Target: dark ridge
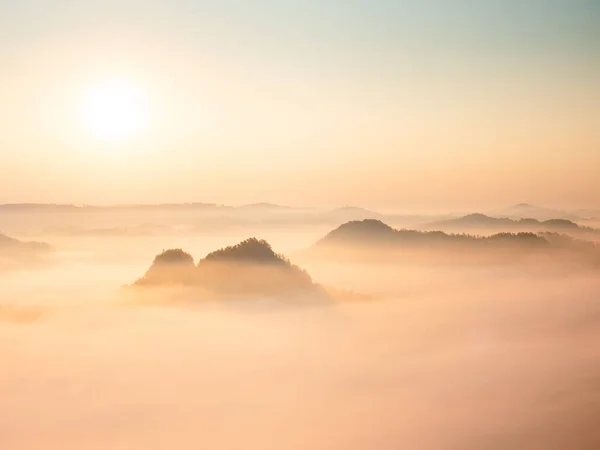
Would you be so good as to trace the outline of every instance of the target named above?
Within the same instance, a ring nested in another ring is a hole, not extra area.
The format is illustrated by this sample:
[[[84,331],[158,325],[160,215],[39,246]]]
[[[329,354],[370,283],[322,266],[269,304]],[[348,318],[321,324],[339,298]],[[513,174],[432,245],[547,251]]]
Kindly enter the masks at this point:
[[[324,239],[331,240],[344,239],[384,239],[395,236],[395,230],[388,225],[381,221],[376,219],[365,219],[363,220],[359,220],[351,221],[341,225],[337,228],[329,233]]]
[[[329,233],[316,244],[321,246],[331,244],[379,244],[392,245],[423,244],[421,245],[450,243],[467,244],[491,244],[495,243],[544,246],[549,243],[542,237],[530,232],[510,233],[499,233],[488,237],[484,237],[462,234],[450,234],[440,231],[397,230],[378,220],[369,219],[361,221],[352,221],[344,224]]]
[[[314,257],[332,258],[347,261],[351,260],[363,262],[408,261],[427,261],[479,263],[509,263],[519,261],[556,261],[600,265],[600,247],[594,242],[576,239],[566,234],[548,231],[536,233],[530,232],[502,232],[487,236],[482,236],[463,234],[451,234],[439,231],[396,230],[379,221],[373,220],[349,222],[332,231],[313,245],[310,251]]]
[[[229,246],[210,253],[204,259],[204,261],[215,262],[230,262],[243,263],[264,264],[285,265],[290,263],[284,257],[275,253],[270,245],[264,240],[260,240],[256,238],[249,238],[233,246]]]
[[[559,218],[541,221],[533,218],[527,218],[517,219],[492,217],[479,213],[474,213],[465,216],[432,223],[425,226],[425,228],[432,229],[456,229],[472,227],[485,227],[503,231],[508,230],[538,232],[557,230],[563,230],[572,232],[591,233],[600,233],[600,231],[589,227],[581,226],[571,220]]]
[[[511,233],[498,233],[491,236],[477,236],[465,234],[450,234],[440,231],[397,230],[378,220],[365,220],[345,223],[329,233],[313,246],[314,251],[324,251],[323,255],[337,255],[345,257],[375,258],[387,255],[402,255],[406,257],[422,255],[439,256],[444,254],[453,259],[468,259],[476,255],[480,258],[492,259],[509,255],[525,254],[529,252],[535,254],[537,250],[552,249],[552,245],[544,236],[529,232]]]

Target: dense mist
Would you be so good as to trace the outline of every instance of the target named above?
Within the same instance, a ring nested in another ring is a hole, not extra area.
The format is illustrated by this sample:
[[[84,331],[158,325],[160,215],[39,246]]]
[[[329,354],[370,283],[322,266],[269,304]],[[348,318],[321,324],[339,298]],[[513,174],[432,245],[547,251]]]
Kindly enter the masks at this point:
[[[324,450],[339,449],[594,449],[600,447],[600,434],[594,424],[600,409],[600,279],[597,265],[563,260],[458,264],[455,260],[411,258],[411,254],[389,260],[322,258],[309,250],[331,232],[298,224],[281,229],[266,228],[254,241],[254,227],[195,235],[117,237],[47,236],[46,264],[5,268],[0,274],[0,399],[0,448],[13,450],[82,448],[89,449],[270,449],[293,448]],[[436,253],[436,240],[419,244]]]
[[[600,1],[301,0],[287,1],[0,0],[0,450],[600,450]]]

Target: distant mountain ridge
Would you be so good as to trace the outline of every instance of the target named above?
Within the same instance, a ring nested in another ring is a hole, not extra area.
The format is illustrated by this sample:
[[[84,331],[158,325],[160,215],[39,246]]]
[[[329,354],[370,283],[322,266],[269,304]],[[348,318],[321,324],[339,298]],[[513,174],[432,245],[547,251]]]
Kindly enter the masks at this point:
[[[125,237],[194,234],[246,228],[252,233],[267,229],[278,229],[294,227],[319,227],[321,231],[353,220],[376,219],[396,227],[426,230],[441,230],[491,233],[505,231],[565,231],[574,235],[595,233],[594,229],[582,227],[585,222],[579,222],[580,229],[568,223],[576,220],[565,218],[566,214],[558,214],[542,220],[528,215],[518,226],[511,223],[510,218],[500,212],[468,215],[470,222],[475,223],[476,218],[483,230],[470,230],[477,225],[454,220],[462,219],[455,214],[436,214],[432,215],[385,213],[351,205],[335,208],[301,208],[269,203],[258,203],[236,206],[221,205],[213,203],[192,202],[188,203],[177,203],[96,205],[25,203],[0,205],[0,225],[7,233],[31,236],[42,236],[45,240],[48,236],[101,237],[121,236]],[[527,203],[513,206],[523,215],[542,211],[544,216],[551,213]],[[600,223],[590,216],[588,224],[596,226]],[[544,225],[536,224],[534,220],[543,221]]]
[[[465,234],[451,234],[441,231],[422,231],[407,229],[395,229],[377,219],[367,219],[360,221],[350,221],[333,230],[314,244],[308,252],[312,255],[330,257],[368,259],[391,258],[433,258],[443,255],[443,259],[458,260],[475,258],[489,260],[504,258],[508,261],[526,255],[554,254],[560,256],[572,255],[583,256],[588,260],[600,263],[600,251],[593,242],[574,239],[561,233],[505,232],[497,233],[490,236],[481,236]]]
[[[499,242],[504,243],[513,242],[519,244],[535,244],[542,247],[549,243],[543,238],[533,233],[500,233],[487,237],[462,234],[450,234],[440,231],[423,231],[404,229],[395,229],[377,219],[366,219],[361,221],[350,221],[329,232],[324,238],[317,242],[317,245],[341,244],[354,242],[389,245],[436,244],[448,243],[453,244],[486,244]]]
[[[568,219],[555,219],[540,220],[533,218],[525,218],[517,219],[493,217],[479,213],[473,213],[462,217],[429,223],[420,227],[426,230],[458,231],[483,230],[488,230],[492,232],[505,231],[525,231],[538,232],[561,231],[578,234],[596,234],[600,235],[600,230],[585,226],[580,225]]]
[[[428,220],[444,219],[450,216],[429,216],[384,214],[358,207],[350,206],[330,209],[322,208],[302,208],[266,203],[260,203],[237,206],[220,205],[209,203],[176,203],[129,205],[85,205],[24,203],[18,204],[0,205],[0,223],[9,233],[33,236],[66,236],[81,237],[140,236],[182,234],[193,234],[245,228],[257,233],[266,228],[275,229],[294,227],[332,227],[351,220],[361,220],[367,218],[376,218],[398,226],[413,226]]]
[[[382,213],[370,209],[348,205],[334,208],[314,207],[297,207],[265,202],[261,202],[237,205],[229,205],[206,202],[182,202],[111,204],[101,205],[97,204],[53,203],[24,202],[22,203],[8,203],[0,204],[0,211],[76,211],[99,210],[150,209],[173,209],[238,210],[308,210],[319,211],[323,213],[357,215],[369,216],[363,218],[373,218],[398,215]],[[536,206],[528,203],[520,203],[510,207],[488,211],[487,215],[493,217],[504,217],[516,219],[523,218],[534,218],[538,220],[547,220],[553,218],[575,220],[584,216],[596,216],[600,219],[600,209],[577,209],[569,211]],[[432,216],[455,216],[456,213],[448,212],[442,214],[438,213],[424,214],[399,214],[403,216],[421,217]]]

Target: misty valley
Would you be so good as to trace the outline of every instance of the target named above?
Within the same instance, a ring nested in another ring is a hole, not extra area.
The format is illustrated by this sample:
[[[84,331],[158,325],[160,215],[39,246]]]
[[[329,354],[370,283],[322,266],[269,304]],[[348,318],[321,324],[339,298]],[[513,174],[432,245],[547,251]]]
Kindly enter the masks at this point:
[[[446,0],[233,0],[0,0],[0,450],[600,450],[600,1]]]
[[[250,448],[270,449],[293,448],[330,449],[483,449],[532,449],[595,448],[600,442],[595,425],[600,399],[600,251],[593,213],[553,211],[554,218],[545,217],[547,210],[530,206],[482,214],[401,215],[346,207],[334,210],[293,208],[264,204],[235,207],[197,204],[102,207],[66,205],[0,205],[0,352],[3,362],[0,374],[0,447],[10,449],[84,449]]]

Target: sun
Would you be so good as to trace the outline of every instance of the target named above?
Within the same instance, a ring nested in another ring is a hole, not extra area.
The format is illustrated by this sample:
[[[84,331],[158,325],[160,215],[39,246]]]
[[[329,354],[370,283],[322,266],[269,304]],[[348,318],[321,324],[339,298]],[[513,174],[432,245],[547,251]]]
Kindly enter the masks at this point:
[[[146,127],[148,119],[148,104],[142,90],[136,85],[123,80],[111,79],[92,87],[85,92],[82,98],[80,112],[81,119],[84,126],[95,138],[112,142],[119,142],[133,137],[138,134]]]

